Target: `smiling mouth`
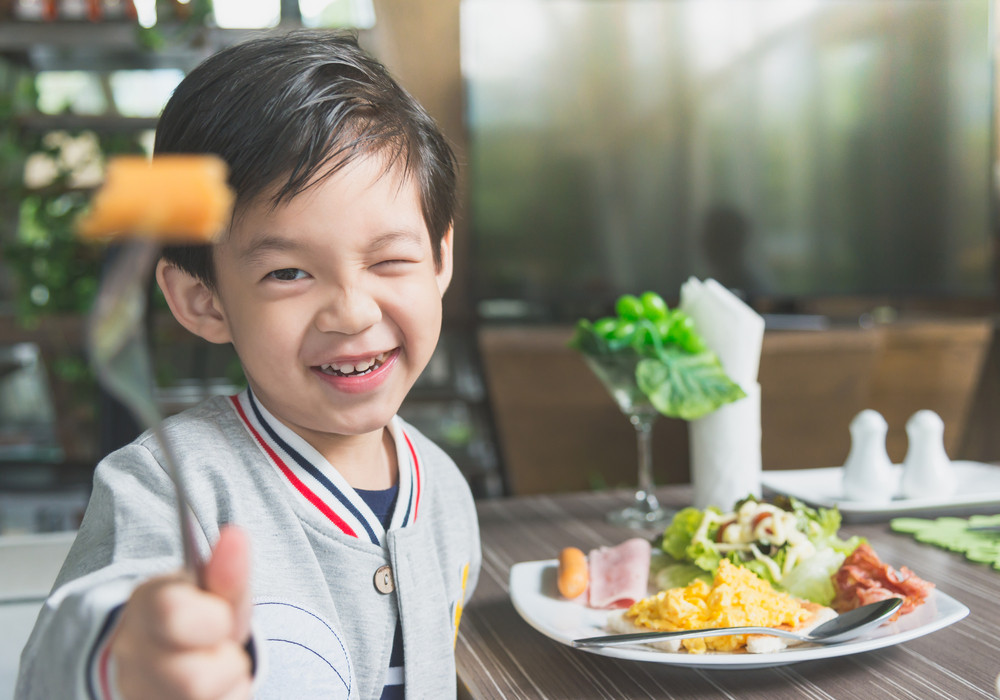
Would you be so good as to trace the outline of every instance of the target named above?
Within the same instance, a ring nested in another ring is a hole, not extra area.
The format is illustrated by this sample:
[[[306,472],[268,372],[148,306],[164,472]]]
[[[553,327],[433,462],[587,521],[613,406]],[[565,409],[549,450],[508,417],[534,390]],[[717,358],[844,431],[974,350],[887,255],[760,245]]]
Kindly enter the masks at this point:
[[[352,377],[362,376],[371,372],[379,368],[391,354],[391,350],[364,360],[360,360],[348,363],[337,363],[323,364],[319,366],[320,371],[325,374],[333,376]]]

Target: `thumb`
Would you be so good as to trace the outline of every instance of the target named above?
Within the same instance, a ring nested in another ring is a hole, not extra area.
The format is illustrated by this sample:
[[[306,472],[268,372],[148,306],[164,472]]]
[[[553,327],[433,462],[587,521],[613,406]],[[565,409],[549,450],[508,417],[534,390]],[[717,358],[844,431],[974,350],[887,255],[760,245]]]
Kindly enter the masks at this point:
[[[203,576],[205,590],[226,600],[232,606],[234,614],[233,640],[242,643],[248,639],[250,630],[251,606],[250,587],[249,583],[250,563],[249,541],[243,530],[234,526],[223,526],[211,556],[204,569]]]

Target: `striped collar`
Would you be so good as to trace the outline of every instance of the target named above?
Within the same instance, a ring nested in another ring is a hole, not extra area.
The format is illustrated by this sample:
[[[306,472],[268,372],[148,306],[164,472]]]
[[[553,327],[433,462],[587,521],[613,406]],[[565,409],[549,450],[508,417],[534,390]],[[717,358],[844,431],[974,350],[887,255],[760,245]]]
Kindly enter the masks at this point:
[[[259,403],[249,389],[229,398],[241,421],[275,469],[300,501],[317,511],[342,533],[384,547],[385,531],[377,517],[337,470],[314,448],[301,437],[278,420]],[[399,417],[393,417],[388,427],[396,448],[399,479],[399,491],[389,530],[403,528],[415,522],[418,514],[422,484],[421,464],[413,444],[402,428]]]

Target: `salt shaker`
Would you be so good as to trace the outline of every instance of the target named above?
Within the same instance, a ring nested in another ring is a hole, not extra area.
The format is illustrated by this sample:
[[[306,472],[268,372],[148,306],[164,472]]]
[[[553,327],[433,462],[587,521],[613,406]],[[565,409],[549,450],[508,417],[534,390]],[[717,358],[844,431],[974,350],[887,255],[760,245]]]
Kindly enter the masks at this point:
[[[878,502],[891,500],[896,490],[896,475],[886,449],[887,422],[878,411],[867,409],[860,412],[852,421],[849,428],[852,442],[849,454],[843,468],[842,485],[844,498],[851,501]]]
[[[946,453],[943,441],[944,423],[938,414],[930,410],[919,410],[909,419],[906,425],[908,448],[904,463],[900,486],[902,497],[910,499],[932,497],[947,497],[955,491],[956,484],[950,461]]]

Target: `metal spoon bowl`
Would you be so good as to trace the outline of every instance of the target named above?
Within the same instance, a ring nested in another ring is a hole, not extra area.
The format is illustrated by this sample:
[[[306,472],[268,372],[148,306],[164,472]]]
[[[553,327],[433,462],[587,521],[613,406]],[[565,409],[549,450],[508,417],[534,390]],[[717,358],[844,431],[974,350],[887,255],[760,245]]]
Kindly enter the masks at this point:
[[[776,628],[751,626],[689,630],[665,632],[645,632],[593,637],[578,639],[573,642],[575,647],[615,646],[677,639],[752,634],[766,634],[814,644],[835,644],[857,637],[866,630],[878,625],[897,612],[904,600],[900,598],[891,598],[865,605],[841,614],[806,633],[798,633]]]

